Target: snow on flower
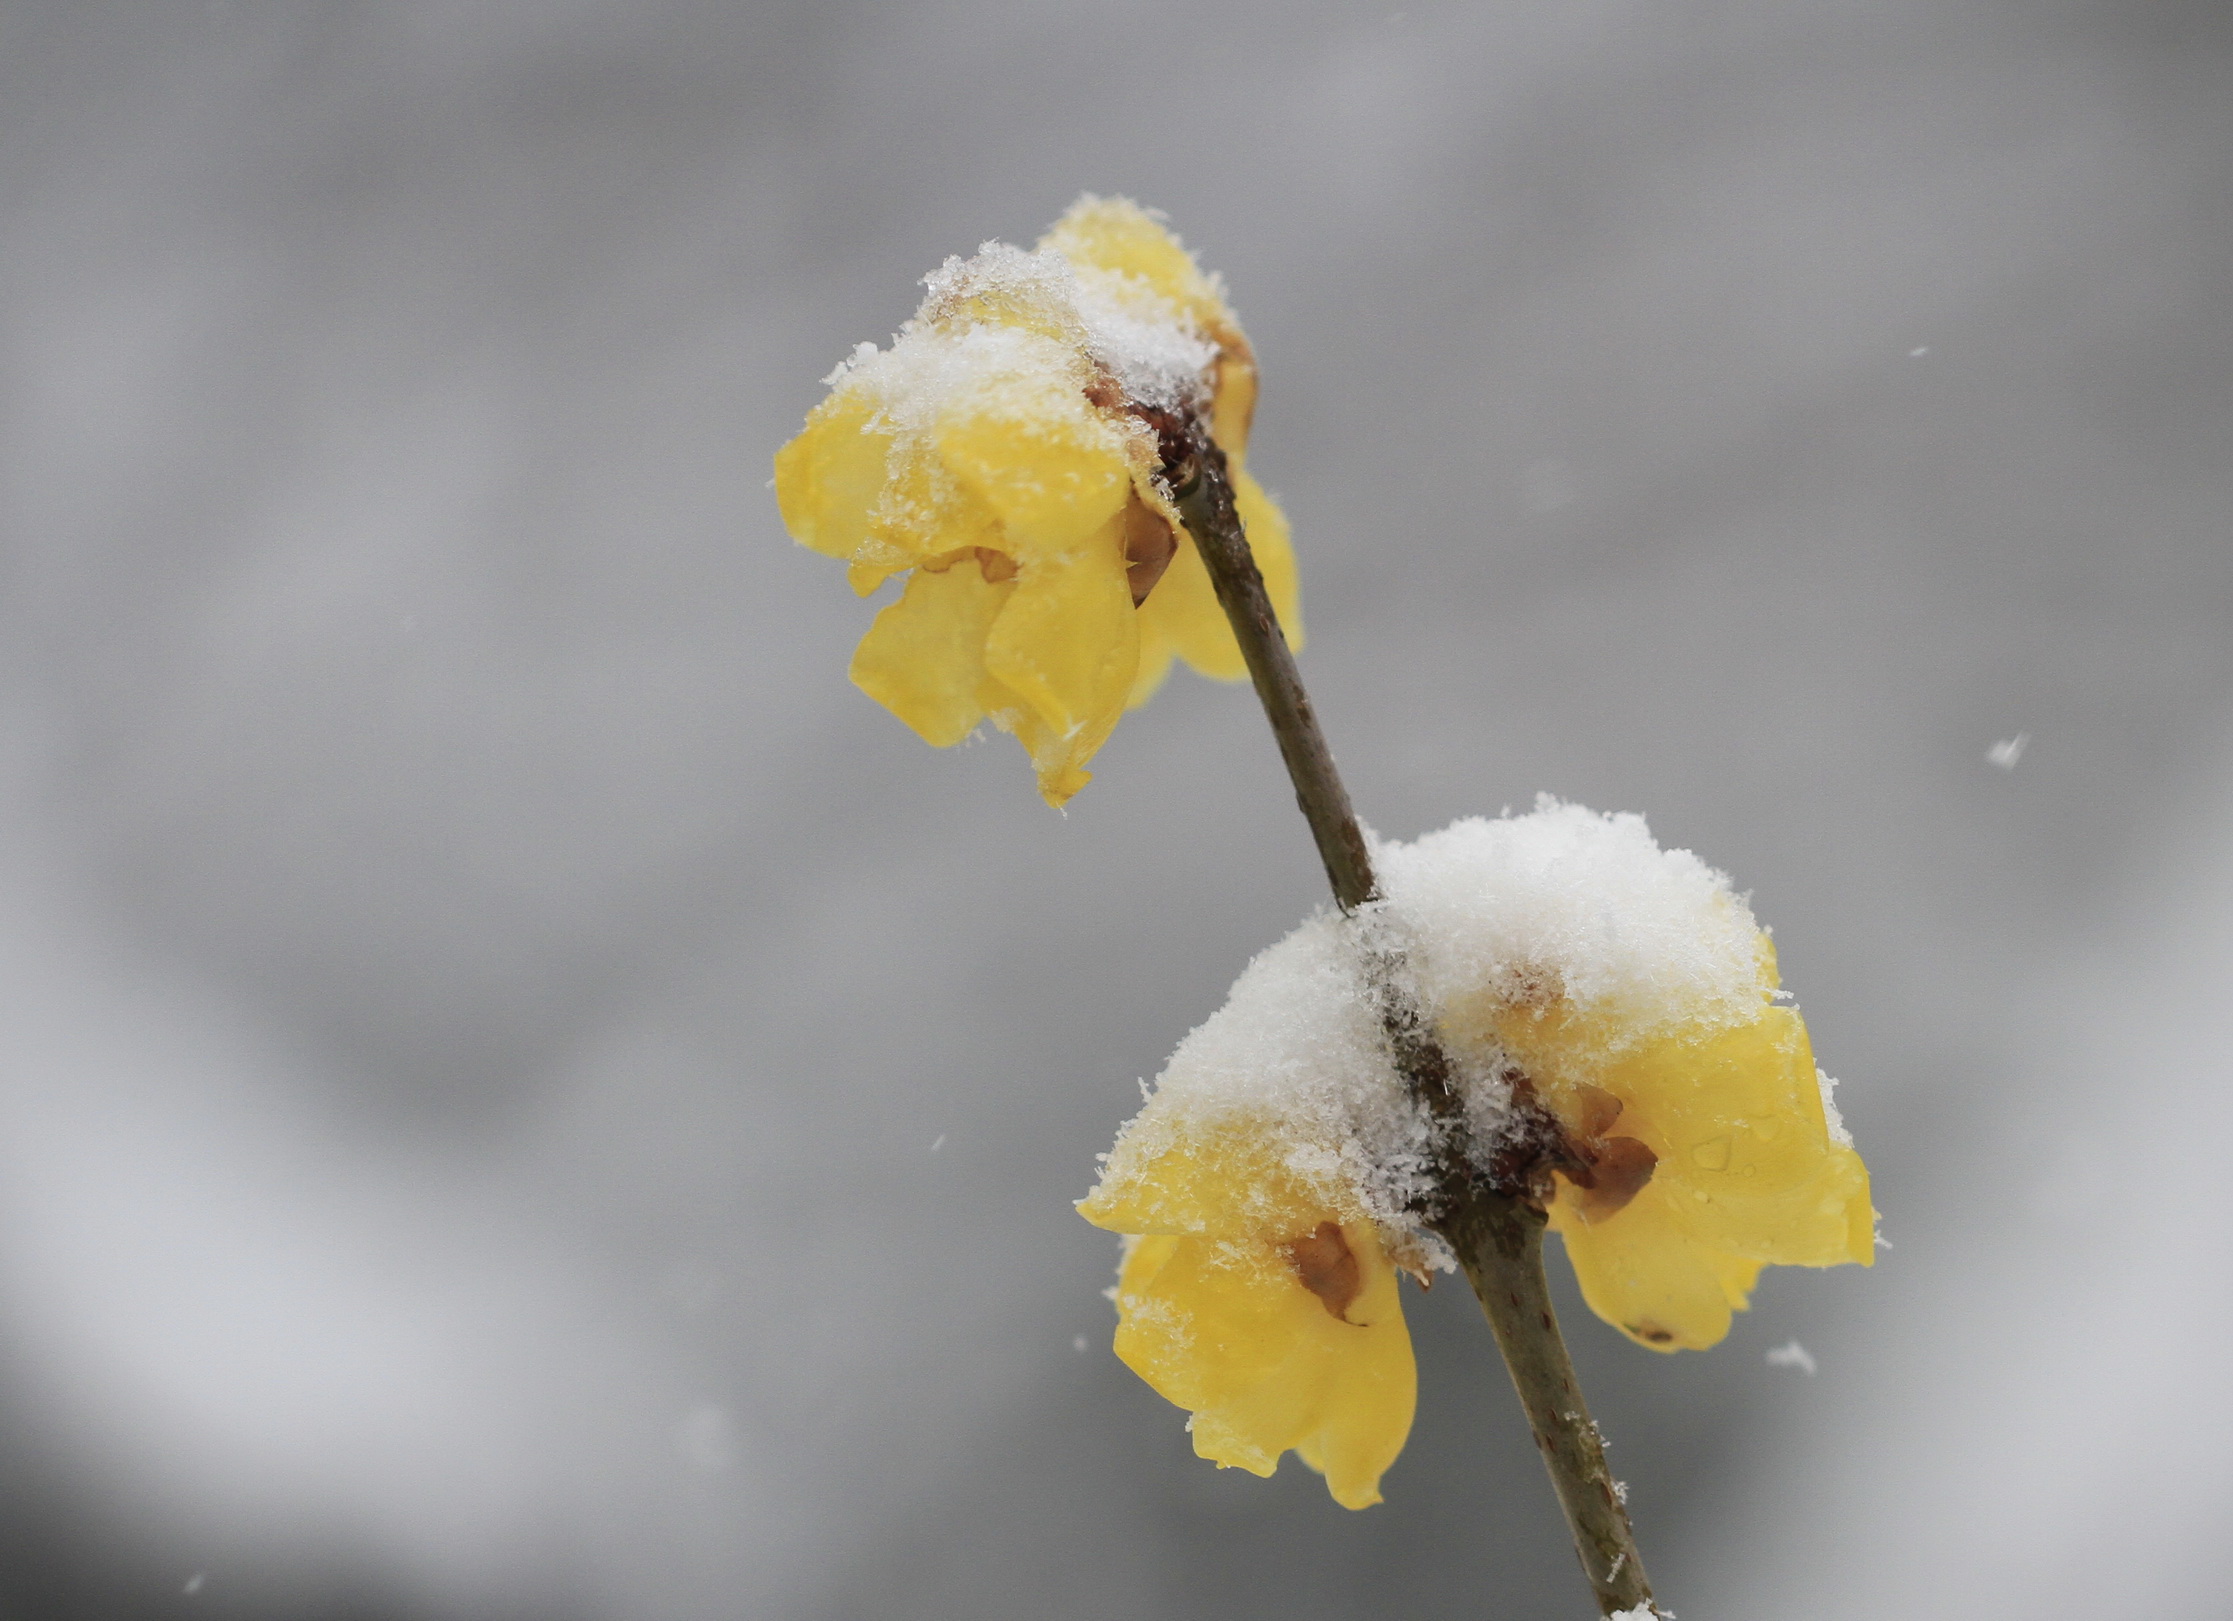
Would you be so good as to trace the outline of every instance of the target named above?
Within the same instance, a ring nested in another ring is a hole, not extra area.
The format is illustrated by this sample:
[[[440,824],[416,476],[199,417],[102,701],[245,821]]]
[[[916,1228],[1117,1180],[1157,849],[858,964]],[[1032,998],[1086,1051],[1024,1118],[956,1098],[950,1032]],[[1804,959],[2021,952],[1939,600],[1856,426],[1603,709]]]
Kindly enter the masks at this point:
[[[1296,1450],[1350,1507],[1371,1502],[1411,1423],[1413,1376],[1394,1273],[1450,1264],[1446,1248],[1424,1220],[1435,1142],[1387,1057],[1363,949],[1374,929],[1402,938],[1418,994],[1460,1076],[1475,1161],[1486,1168],[1524,1104],[1554,1113],[1567,1146],[1538,1189],[1593,1311],[1639,1343],[1665,1351],[1718,1343],[1765,1265],[1872,1264],[1873,1218],[1866,1171],[1831,1107],[1798,1012],[1781,1004],[1773,947],[1727,879],[1685,851],[1661,851],[1639,816],[1605,816],[1547,799],[1529,816],[1466,820],[1414,842],[1376,848],[1387,901],[1361,920],[1316,916],[1248,966],[1224,1007],[1179,1046],[1142,1113],[1126,1126],[1081,1214],[1130,1236],[1118,1290],[1118,1354],[1165,1396],[1191,1410],[1198,1453],[1267,1474],[1283,1450]]]
[[[786,526],[802,545],[848,562],[850,582],[863,597],[904,574],[903,594],[880,612],[852,659],[853,681],[935,746],[957,743],[988,718],[1024,743],[1048,803],[1059,806],[1091,778],[1085,767],[1126,709],[1148,699],[1176,658],[1223,680],[1246,674],[1238,647],[1163,483],[1155,416],[1202,416],[1229,460],[1239,511],[1284,628],[1299,643],[1295,569],[1284,517],[1242,465],[1257,386],[1253,355],[1219,287],[1155,218],[1132,202],[1084,196],[1030,253],[998,242],[925,278],[929,296],[887,351],[865,344],[831,376],[832,391],[776,458],[776,490]]]

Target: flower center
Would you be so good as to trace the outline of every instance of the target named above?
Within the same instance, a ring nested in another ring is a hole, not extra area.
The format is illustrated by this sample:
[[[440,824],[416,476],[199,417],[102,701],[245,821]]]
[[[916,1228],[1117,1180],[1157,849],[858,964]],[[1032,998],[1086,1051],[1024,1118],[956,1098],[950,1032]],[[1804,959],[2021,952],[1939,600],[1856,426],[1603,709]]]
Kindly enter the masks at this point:
[[[1580,1210],[1586,1221],[1602,1220],[1625,1208],[1652,1178],[1658,1155],[1637,1137],[1607,1135],[1623,1110],[1622,1102],[1602,1089],[1584,1084],[1579,1089],[1582,1118],[1579,1129],[1569,1137],[1574,1162],[1559,1168],[1578,1191]]]

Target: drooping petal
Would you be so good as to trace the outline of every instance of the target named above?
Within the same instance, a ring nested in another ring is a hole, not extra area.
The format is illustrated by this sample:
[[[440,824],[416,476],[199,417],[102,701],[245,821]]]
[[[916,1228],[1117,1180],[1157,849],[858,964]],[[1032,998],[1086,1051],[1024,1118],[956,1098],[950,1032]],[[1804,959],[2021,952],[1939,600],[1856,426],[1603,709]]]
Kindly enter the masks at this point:
[[[1775,985],[1774,950],[1760,937],[1761,1003],[1748,1022],[1681,1027],[1625,1046],[1606,1013],[1576,1008],[1554,992],[1548,1005],[1513,1004],[1494,1020],[1498,1045],[1528,1074],[1572,1131],[1636,1139],[1654,1155],[1649,1182],[1631,1203],[1607,1213],[1565,1183],[1551,1212],[1592,1309],[1637,1340],[1658,1349],[1703,1348],[1725,1336],[1731,1309],[1742,1310],[1762,1265],[1872,1264],[1874,1222],[1865,1167],[1851,1145],[1831,1132],[1804,1022],[1795,1010],[1768,1002]]]
[[[1357,1259],[1362,1288],[1338,1315],[1303,1283],[1280,1241],[1157,1236],[1136,1241],[1119,1276],[1117,1354],[1160,1394],[1191,1411],[1196,1452],[1219,1464],[1269,1476],[1283,1451],[1294,1450],[1325,1476],[1331,1494],[1346,1507],[1361,1508],[1380,1500],[1379,1482],[1407,1438],[1417,1400],[1415,1367],[1394,1274],[1369,1222],[1341,1226],[1341,1239]]]
[[[1015,581],[989,582],[980,566],[966,560],[940,571],[920,569],[910,578],[901,599],[881,610],[851,659],[852,681],[935,746],[950,746],[965,737],[986,715],[981,696],[986,678],[985,646],[996,619],[1016,591]]]
[[[1141,641],[1135,685],[1128,697],[1128,708],[1143,706],[1167,679],[1173,660],[1183,645],[1217,647],[1215,638],[1222,633],[1231,648],[1231,663],[1240,664],[1240,655],[1190,535],[1181,543],[1155,589],[1138,608],[1137,617]],[[1199,659],[1191,660],[1199,670],[1203,665]]]
[[[1565,1196],[1552,1206],[1551,1227],[1562,1235],[1583,1294],[1592,1311],[1637,1342],[1655,1350],[1707,1349],[1728,1333],[1733,1305],[1740,1306],[1750,1285],[1741,1268],[1756,1265],[1713,1253],[1690,1238],[1668,1215],[1664,1192],[1649,1184],[1625,1208],[1598,1222],[1588,1222]]]
[[[1014,592],[990,626],[983,653],[985,672],[1013,702],[993,709],[994,720],[1015,733],[1031,753],[1043,796],[1057,807],[1089,779],[1083,768],[1119,720],[1138,666],[1138,630],[1127,579],[1120,514],[1110,519],[1090,542],[1069,555],[1021,559]]]

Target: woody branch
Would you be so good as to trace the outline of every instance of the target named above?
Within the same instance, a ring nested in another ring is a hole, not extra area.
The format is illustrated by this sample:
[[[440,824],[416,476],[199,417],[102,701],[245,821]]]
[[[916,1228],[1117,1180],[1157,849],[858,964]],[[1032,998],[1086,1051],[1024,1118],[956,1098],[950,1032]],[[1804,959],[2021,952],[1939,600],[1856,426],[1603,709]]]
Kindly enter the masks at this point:
[[[1565,1515],[1602,1616],[1639,1608],[1657,1614],[1626,1511],[1605,1464],[1602,1438],[1588,1414],[1550,1301],[1542,1257],[1549,1170],[1580,1168],[1566,1135],[1521,1079],[1514,1099],[1521,1129],[1484,1173],[1469,1137],[1452,1065],[1409,984],[1401,941],[1383,927],[1366,936],[1367,970],[1392,1057],[1413,1099],[1437,1123],[1438,1183],[1426,1220],[1453,1248],[1490,1323]],[[1225,456],[1197,415],[1154,413],[1167,484],[1234,631],[1340,907],[1349,916],[1372,911],[1382,898],[1366,842],[1249,548],[1234,499]]]

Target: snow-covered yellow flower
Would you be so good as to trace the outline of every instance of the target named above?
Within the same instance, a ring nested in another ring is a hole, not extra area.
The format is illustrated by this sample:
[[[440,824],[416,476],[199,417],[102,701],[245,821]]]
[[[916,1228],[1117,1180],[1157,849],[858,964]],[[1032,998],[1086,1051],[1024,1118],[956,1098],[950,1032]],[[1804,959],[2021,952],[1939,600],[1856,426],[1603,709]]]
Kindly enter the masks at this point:
[[[1659,849],[1642,820],[1545,800],[1531,816],[1466,820],[1416,841],[1374,849],[1387,904],[1356,920],[1319,915],[1255,959],[1220,1010],[1179,1045],[1142,1112],[1123,1129],[1081,1214],[1129,1238],[1117,1288],[1117,1353],[1166,1397],[1189,1409],[1198,1453],[1265,1474],[1288,1448],[1322,1471],[1338,1501],[1369,1504],[1411,1425],[1415,1376],[1395,1283],[1453,1259],[1429,1223],[1443,1142],[1392,1068],[1368,975],[1399,944],[1458,1081],[1475,1168],[1545,1199],[1593,1311],[1652,1349],[1704,1348],[1722,1339],[1765,1265],[1871,1264],[1875,1242],[1867,1173],[1836,1115],[1797,1011],[1781,1003],[1774,949],[1726,878],[1684,851]]]
[[[1392,895],[1422,929],[1427,980],[1445,1043],[1479,1070],[1524,1086],[1564,1124],[1575,1162],[1556,1177],[1550,1211],[1591,1309],[1640,1343],[1664,1351],[1712,1346],[1724,1337],[1765,1265],[1873,1264],[1874,1222],[1867,1172],[1835,1112],[1798,1010],[1782,1004],[1775,949],[1727,880],[1684,851],[1659,851],[1639,817],[1602,817],[1548,800],[1532,816],[1463,823],[1387,853]]]
[[[1101,1188],[1079,1208],[1095,1224],[1129,1235],[1117,1287],[1117,1355],[1164,1397],[1190,1411],[1194,1450],[1217,1464],[1268,1476],[1288,1449],[1324,1476],[1335,1500],[1353,1509],[1380,1501],[1379,1482],[1404,1445],[1415,1410],[1415,1364],[1392,1266],[1376,1224],[1336,1180],[1301,1177],[1269,1153],[1278,1136],[1238,1122],[1159,1156],[1145,1177]]]
[[[1085,768],[1126,708],[1146,701],[1177,656],[1207,675],[1237,680],[1246,670],[1203,567],[1159,478],[1162,454],[1151,418],[1200,417],[1228,458],[1240,515],[1289,641],[1300,642],[1294,562],[1284,517],[1243,465],[1257,385],[1253,354],[1219,287],[1155,218],[1131,202],[1083,197],[1030,253],[995,242],[929,276],[926,302],[886,351],[865,344],[831,377],[832,391],[776,459],[776,490],[786,526],[802,545],[848,562],[850,583],[864,597],[904,574],[903,594],[880,612],[852,659],[853,681],[935,746],[957,743],[988,718],[1025,744],[1047,802],[1060,806],[1090,778]]]

